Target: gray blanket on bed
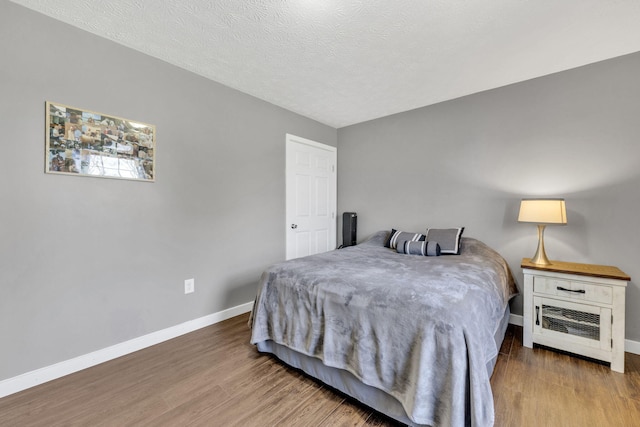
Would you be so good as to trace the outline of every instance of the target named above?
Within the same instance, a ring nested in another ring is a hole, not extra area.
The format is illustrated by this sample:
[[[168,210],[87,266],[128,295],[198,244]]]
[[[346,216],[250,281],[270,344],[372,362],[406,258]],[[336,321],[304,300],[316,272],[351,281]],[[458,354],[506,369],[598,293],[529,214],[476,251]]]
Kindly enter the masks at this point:
[[[382,246],[386,232],[379,232],[366,242],[352,247],[288,261],[272,266],[263,273],[252,315],[252,344],[270,339],[306,355],[320,358],[325,365],[349,371],[366,384],[380,389],[395,397],[414,423],[439,426],[492,426],[494,421],[493,400],[486,364],[498,353],[493,337],[509,300],[517,291],[507,265],[501,256],[478,240],[463,237],[461,254],[456,256],[425,257],[401,254]]]

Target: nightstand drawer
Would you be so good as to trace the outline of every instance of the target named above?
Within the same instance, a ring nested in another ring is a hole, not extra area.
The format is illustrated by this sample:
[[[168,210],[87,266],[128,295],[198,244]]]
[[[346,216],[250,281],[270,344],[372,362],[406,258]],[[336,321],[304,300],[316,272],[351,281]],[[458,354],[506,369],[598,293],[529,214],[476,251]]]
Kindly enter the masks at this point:
[[[613,300],[613,292],[610,286],[595,284],[591,284],[584,282],[546,277],[540,277],[536,276],[534,279],[534,293],[557,296],[561,297],[607,304],[612,304]]]

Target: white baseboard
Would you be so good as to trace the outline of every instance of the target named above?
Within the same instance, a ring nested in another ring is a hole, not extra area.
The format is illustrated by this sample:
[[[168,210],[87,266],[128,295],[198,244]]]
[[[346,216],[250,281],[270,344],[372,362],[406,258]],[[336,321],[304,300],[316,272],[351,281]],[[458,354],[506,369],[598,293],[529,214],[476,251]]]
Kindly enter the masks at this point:
[[[516,315],[512,313],[510,313],[509,323],[515,325],[523,327],[523,316],[521,315]]]
[[[90,353],[16,376],[0,382],[0,398],[4,397],[64,376],[134,352],[177,337],[204,327],[211,325],[252,310],[253,302],[247,303],[180,324],[127,341]]]
[[[627,339],[625,341],[625,352],[636,354],[640,355],[640,342]],[[518,315],[510,314],[509,323],[519,326],[523,326],[523,315]]]
[[[625,351],[631,353],[640,355],[640,342],[626,339],[625,342]]]

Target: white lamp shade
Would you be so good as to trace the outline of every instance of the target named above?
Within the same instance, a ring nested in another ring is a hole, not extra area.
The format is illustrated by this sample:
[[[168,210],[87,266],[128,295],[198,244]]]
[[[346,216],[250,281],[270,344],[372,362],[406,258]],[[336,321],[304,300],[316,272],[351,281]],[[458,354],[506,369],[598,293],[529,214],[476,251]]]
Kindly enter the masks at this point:
[[[519,222],[528,222],[540,224],[565,224],[567,223],[565,202],[564,199],[522,199],[518,219]]]

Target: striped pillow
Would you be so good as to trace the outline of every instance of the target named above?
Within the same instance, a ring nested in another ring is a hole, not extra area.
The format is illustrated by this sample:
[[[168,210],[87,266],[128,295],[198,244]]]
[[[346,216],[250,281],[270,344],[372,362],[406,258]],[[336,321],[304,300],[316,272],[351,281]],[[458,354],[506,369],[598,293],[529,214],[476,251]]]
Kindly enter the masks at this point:
[[[433,228],[427,229],[426,239],[432,241],[437,241],[440,245],[442,255],[447,254],[460,255],[460,242],[464,227],[459,228],[441,229],[435,229]]]
[[[385,242],[384,246],[388,248],[396,249],[399,242],[406,241],[425,241],[425,235],[418,233],[410,233],[392,229],[386,241]]]
[[[440,256],[441,252],[440,246],[437,242],[433,241],[403,241],[398,244],[397,248],[397,252],[400,253],[413,255],[432,256]]]

